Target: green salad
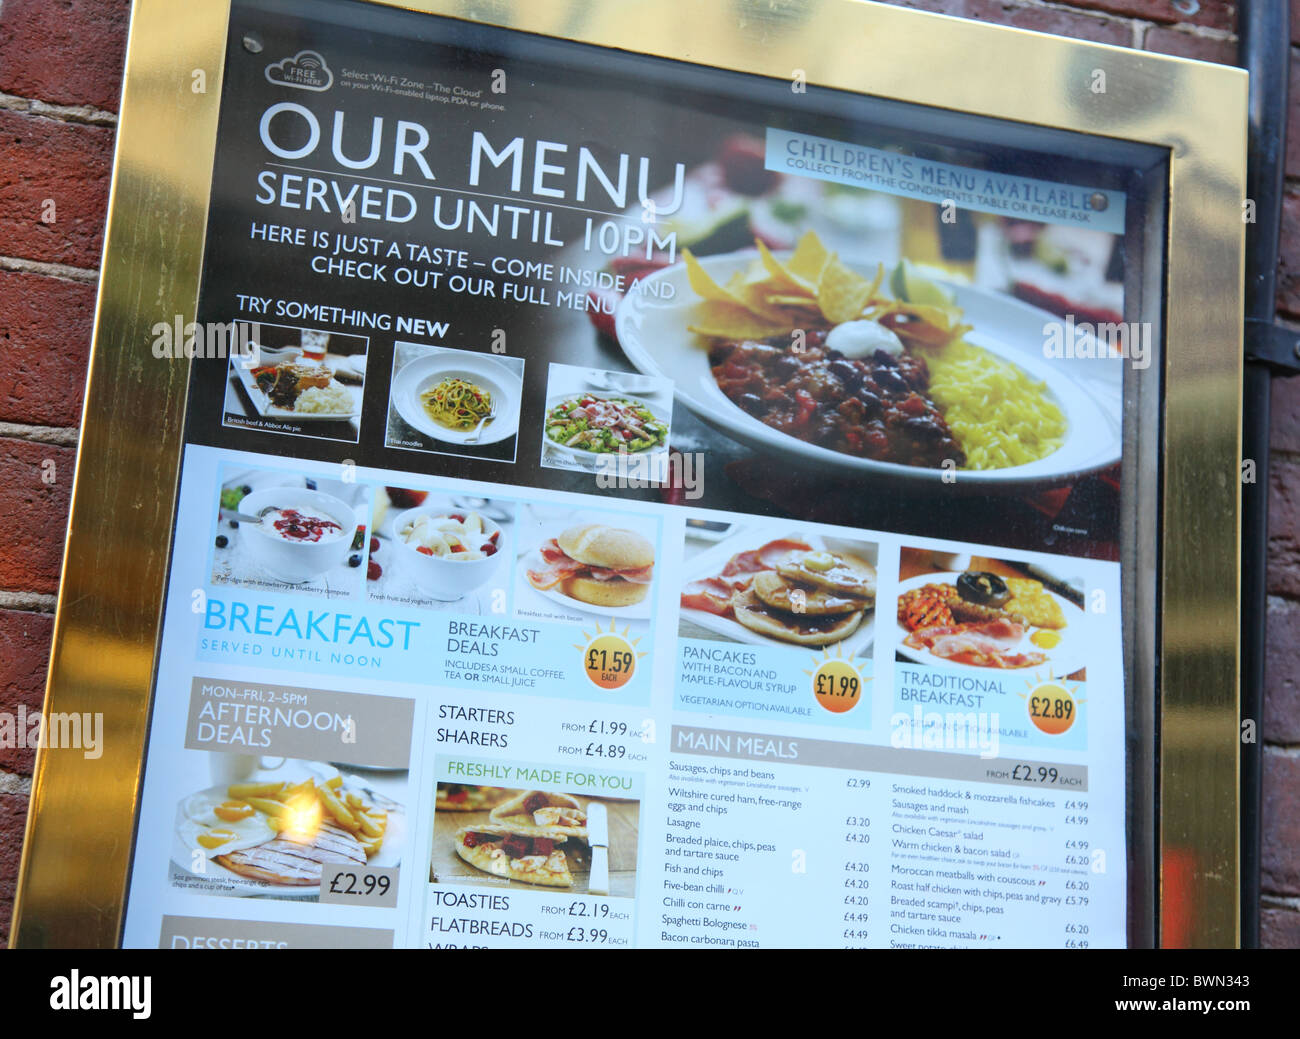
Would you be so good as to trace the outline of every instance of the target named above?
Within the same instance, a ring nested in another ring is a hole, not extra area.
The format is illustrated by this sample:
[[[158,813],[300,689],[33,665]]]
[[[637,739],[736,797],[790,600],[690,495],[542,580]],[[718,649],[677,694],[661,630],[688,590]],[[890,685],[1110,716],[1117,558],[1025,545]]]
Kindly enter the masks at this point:
[[[551,408],[546,416],[546,436],[553,442],[567,447],[599,453],[618,452],[642,452],[666,445],[669,425],[658,419],[643,403],[623,398],[603,398],[589,393],[568,398]]]

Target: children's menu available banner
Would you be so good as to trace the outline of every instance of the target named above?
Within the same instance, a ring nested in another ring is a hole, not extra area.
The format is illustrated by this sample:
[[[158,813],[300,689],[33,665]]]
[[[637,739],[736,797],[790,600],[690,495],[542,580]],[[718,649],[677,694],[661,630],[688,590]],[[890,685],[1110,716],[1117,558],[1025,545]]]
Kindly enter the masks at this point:
[[[1149,364],[1150,342],[1126,327],[1126,172],[1075,158],[1046,175],[1041,157],[934,134],[843,122],[810,98],[755,81],[742,95],[707,91],[696,71],[549,42],[507,47],[507,36],[406,12],[369,10],[358,34],[351,5],[329,1],[271,12],[234,2],[200,297],[195,332],[175,539],[124,937],[128,945],[182,948],[350,946],[462,947],[1117,946],[1127,939],[1125,695],[1118,536],[1121,405],[1126,367]]]

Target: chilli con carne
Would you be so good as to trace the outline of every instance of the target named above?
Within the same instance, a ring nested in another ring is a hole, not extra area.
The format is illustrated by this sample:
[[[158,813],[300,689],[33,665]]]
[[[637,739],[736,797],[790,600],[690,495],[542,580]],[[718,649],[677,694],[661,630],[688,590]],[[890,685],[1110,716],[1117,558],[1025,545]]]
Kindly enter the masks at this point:
[[[909,353],[898,355],[879,349],[871,357],[851,358],[825,346],[828,329],[808,330],[803,350],[793,352],[788,336],[715,345],[708,355],[715,381],[724,394],[746,412],[780,432],[848,455],[913,466],[939,468],[946,459],[960,469],[967,458],[935,404],[926,396],[930,377],[924,360]]]

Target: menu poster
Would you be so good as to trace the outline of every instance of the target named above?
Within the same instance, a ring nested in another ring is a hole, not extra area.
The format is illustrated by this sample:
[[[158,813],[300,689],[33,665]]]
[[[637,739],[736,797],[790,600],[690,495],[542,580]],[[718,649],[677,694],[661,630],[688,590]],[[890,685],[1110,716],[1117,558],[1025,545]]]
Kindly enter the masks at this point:
[[[959,141],[850,116],[839,102],[751,80],[348,3],[236,3],[231,20],[169,585],[124,943],[164,947],[465,946],[1114,946],[1126,943],[1125,695],[1118,534],[1124,372],[1150,364],[1150,342],[1124,332],[1127,214],[1136,211],[1125,170]]]

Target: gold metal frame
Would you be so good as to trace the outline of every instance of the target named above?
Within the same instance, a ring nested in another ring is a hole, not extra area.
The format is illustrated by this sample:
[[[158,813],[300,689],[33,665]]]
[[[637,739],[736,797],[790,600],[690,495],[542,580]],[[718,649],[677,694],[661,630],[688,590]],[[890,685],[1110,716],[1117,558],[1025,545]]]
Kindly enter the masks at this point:
[[[1238,766],[1239,457],[1247,76],[1239,70],[852,0],[708,3],[676,0],[366,0],[376,3],[774,78],[804,70],[808,83],[1018,122],[1149,144],[1169,149],[1160,580],[1163,611],[1154,621],[1159,639],[1159,848],[1166,870],[1177,862],[1180,874],[1162,878],[1188,928],[1165,937],[1198,947],[1239,944]],[[104,754],[92,762],[73,750],[39,752],[12,932],[16,946],[112,946],[119,938],[171,537],[187,365],[152,358],[150,329],[160,313],[190,315],[196,309],[230,0],[135,0],[89,382],[45,710],[105,713]],[[1089,89],[1097,68],[1105,71],[1106,92]],[[195,69],[206,75],[206,93],[195,93]]]

